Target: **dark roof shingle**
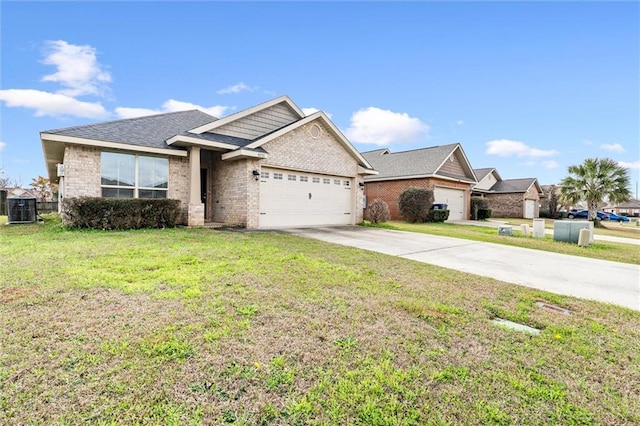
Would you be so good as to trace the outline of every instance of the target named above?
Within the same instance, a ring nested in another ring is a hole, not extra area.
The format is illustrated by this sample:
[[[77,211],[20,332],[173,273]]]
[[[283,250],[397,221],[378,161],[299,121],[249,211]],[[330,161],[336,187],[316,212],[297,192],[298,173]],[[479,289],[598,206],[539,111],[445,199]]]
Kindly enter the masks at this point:
[[[502,180],[495,183],[490,189],[491,192],[526,192],[533,185],[537,178],[522,178],[520,179],[512,179]]]
[[[165,141],[173,136],[217,120],[217,118],[198,110],[189,110],[113,121],[44,131],[46,133],[119,143],[166,149],[183,149],[167,145]]]

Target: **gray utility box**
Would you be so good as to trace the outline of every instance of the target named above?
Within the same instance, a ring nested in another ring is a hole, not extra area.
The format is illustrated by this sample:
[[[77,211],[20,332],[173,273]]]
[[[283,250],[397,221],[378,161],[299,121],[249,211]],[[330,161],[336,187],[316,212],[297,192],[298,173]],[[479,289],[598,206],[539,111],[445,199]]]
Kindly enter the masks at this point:
[[[594,226],[593,222],[589,221],[563,220],[556,220],[554,223],[554,235],[553,237],[554,241],[568,242],[577,244],[578,242],[580,231],[581,229],[588,228],[590,232],[589,243],[593,244],[593,232]]]

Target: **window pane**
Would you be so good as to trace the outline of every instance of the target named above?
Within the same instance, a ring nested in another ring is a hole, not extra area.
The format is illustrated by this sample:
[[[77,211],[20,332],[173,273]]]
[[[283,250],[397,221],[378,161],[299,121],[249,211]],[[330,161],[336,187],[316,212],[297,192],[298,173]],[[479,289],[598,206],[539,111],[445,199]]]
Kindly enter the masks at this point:
[[[102,187],[102,197],[109,198],[134,198],[134,189],[114,188],[106,188]]]
[[[101,157],[101,185],[128,186],[134,186],[135,180],[135,156],[127,154],[107,152],[102,152]]]
[[[168,158],[139,156],[138,163],[139,168],[138,175],[139,183],[137,184],[141,187],[154,188],[168,188]]]
[[[139,189],[139,198],[167,198],[167,191],[163,190],[155,190]]]

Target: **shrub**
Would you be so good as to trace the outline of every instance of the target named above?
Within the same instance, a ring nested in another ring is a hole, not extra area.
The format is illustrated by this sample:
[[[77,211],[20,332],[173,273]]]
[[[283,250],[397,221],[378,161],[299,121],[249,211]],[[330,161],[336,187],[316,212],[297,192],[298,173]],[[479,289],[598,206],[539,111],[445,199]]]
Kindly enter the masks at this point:
[[[481,218],[479,211],[488,209],[488,202],[485,198],[479,197],[471,197],[470,202],[471,200],[471,216],[472,220],[482,220],[487,218]]]
[[[109,230],[119,230],[149,228],[162,228],[175,226],[180,213],[180,201],[168,199],[119,199],[83,197],[63,200],[62,219],[66,226],[80,228],[87,228]]]
[[[492,210],[490,209],[479,209],[477,215],[478,219],[476,220],[483,220],[488,219],[490,218],[492,214]]]
[[[400,194],[398,203],[400,212],[404,219],[408,222],[413,223],[426,221],[429,214],[430,208],[433,203],[434,198],[433,191],[419,188],[409,188]]]
[[[426,221],[429,222],[443,222],[447,220],[449,216],[449,210],[440,210],[442,209],[437,210],[433,209],[435,210],[430,210]]]
[[[546,209],[540,209],[539,212],[539,218],[552,218],[550,211]]]
[[[380,199],[376,198],[369,207],[369,218],[372,223],[382,223],[387,222],[390,218],[390,214],[389,209],[387,203]]]

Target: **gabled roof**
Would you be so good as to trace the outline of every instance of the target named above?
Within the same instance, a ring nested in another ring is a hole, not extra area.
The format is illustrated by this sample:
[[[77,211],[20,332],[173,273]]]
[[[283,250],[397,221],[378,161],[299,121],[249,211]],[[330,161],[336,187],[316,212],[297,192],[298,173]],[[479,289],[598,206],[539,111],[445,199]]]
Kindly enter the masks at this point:
[[[279,104],[282,104],[286,106],[294,112],[298,119],[305,117],[305,115],[293,102],[288,96],[284,95],[257,105],[227,116],[222,119],[197,127],[190,129],[190,132],[200,134],[206,132],[211,132],[215,133],[215,129],[220,128],[230,123],[241,119],[273,107]]]
[[[478,181],[479,182],[492,172],[496,175],[497,180],[501,180],[500,176],[495,168],[480,168],[478,169],[474,169],[474,172]]]
[[[439,177],[464,181],[471,183],[476,182],[476,178],[460,144],[453,144],[431,147],[395,153],[391,153],[388,149],[379,149],[362,153],[363,157],[380,173],[376,176],[368,176],[364,180],[371,181],[418,178],[425,177]],[[465,171],[465,176],[458,176],[440,170],[444,163],[456,155]]]
[[[519,179],[511,179],[503,180],[496,182],[496,184],[492,186],[489,192],[494,193],[523,193],[529,191],[530,188],[535,185],[538,193],[542,193],[543,192],[536,178],[523,178]]]

